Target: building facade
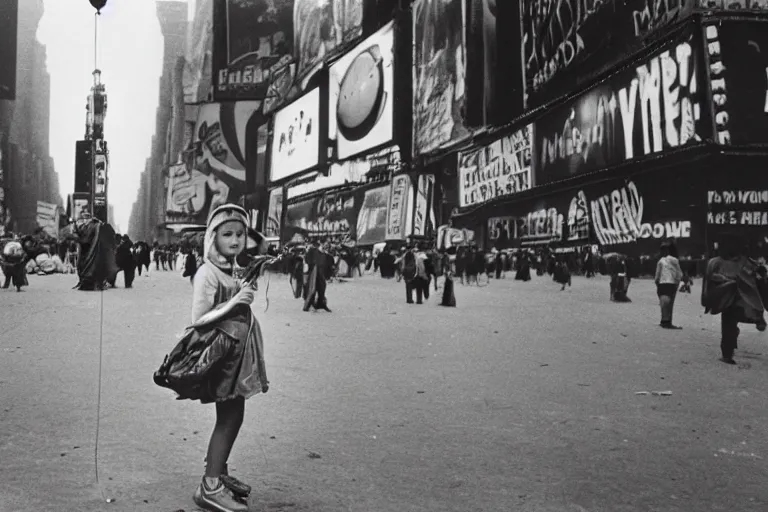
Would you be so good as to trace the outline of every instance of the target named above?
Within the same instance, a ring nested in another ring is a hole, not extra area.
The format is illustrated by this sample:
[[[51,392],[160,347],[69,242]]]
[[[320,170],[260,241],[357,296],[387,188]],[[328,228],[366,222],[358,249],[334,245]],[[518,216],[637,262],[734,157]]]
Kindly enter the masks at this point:
[[[58,176],[49,152],[50,110],[50,77],[46,67],[46,48],[36,38],[39,23],[44,13],[42,0],[18,1],[16,69],[16,92],[14,100],[0,100],[0,159],[3,177],[0,181],[4,190],[3,221],[6,229],[23,233],[32,233],[37,227],[37,201],[62,205],[63,201],[60,195]]]
[[[187,3],[176,1],[157,1],[156,6],[164,43],[162,73],[159,79],[159,101],[156,116],[156,126],[151,146],[151,154],[141,178],[139,190],[131,214],[129,224],[129,236],[135,240],[144,240],[150,242],[156,240],[164,242],[167,236],[163,227],[165,214],[166,181],[164,177],[169,163],[173,157],[169,154],[169,128],[173,116],[175,69],[179,57],[184,55],[187,32]]]

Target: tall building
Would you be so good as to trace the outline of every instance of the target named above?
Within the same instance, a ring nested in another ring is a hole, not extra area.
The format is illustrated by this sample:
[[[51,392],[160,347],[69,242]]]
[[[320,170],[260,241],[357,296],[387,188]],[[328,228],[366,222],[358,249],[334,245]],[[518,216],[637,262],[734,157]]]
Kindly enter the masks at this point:
[[[162,74],[159,80],[159,101],[156,117],[156,127],[151,146],[151,155],[144,170],[136,200],[132,209],[129,225],[129,236],[136,240],[144,240],[150,242],[154,240],[162,241],[167,234],[159,227],[164,220],[165,189],[164,170],[170,161],[177,157],[169,154],[169,128],[173,111],[174,98],[172,93],[175,70],[179,57],[184,55],[187,29],[188,6],[186,2],[176,1],[157,1],[157,14],[160,24],[164,42]]]
[[[43,0],[18,0],[18,26],[16,72],[16,100],[0,100],[0,145],[4,175],[5,203],[8,215],[5,220],[8,228],[16,232],[30,233],[36,229],[37,200],[62,205],[59,189],[59,180],[49,153],[50,109],[50,77],[46,65],[46,47],[36,39],[39,23],[44,13]]]

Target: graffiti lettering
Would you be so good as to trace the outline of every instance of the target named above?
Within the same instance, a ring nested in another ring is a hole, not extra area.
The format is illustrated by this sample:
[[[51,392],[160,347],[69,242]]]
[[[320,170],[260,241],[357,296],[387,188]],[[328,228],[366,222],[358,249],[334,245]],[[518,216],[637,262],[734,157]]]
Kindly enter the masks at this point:
[[[586,93],[572,108],[559,133],[542,136],[540,162],[542,168],[577,155],[581,157],[582,162],[587,162],[591,151],[596,154],[595,158],[599,165],[605,165],[659,152],[669,147],[679,147],[697,138],[696,123],[700,118],[700,106],[698,102],[697,73],[692,46],[687,41],[651,59],[646,64],[636,67],[634,75],[625,86],[618,89],[618,94],[612,91],[599,90]],[[623,154],[614,148],[620,129],[623,133]],[[586,169],[579,169],[579,163],[574,162],[569,168],[569,173],[573,174]],[[636,147],[637,131],[642,131],[642,147]]]
[[[676,238],[690,238],[692,225],[690,221],[673,221],[661,223],[645,223],[641,225],[639,238],[646,239],[653,238],[653,239]]]
[[[577,56],[585,50],[585,44],[579,32],[583,25],[604,6],[610,8],[613,0],[528,0],[523,2],[524,16],[524,41],[526,68],[532,77],[534,89],[538,89],[560,70],[569,66]]]
[[[741,10],[768,10],[768,0],[698,0],[698,3],[701,8],[708,9]]]
[[[643,209],[643,200],[633,182],[629,182],[625,187],[615,190],[608,194],[591,201],[591,214],[595,233],[601,245],[614,245],[636,241],[641,232]]]
[[[503,196],[514,194],[530,188],[530,180],[532,133],[530,124],[523,129],[483,147],[459,155],[460,193],[460,206],[464,207],[482,203]]]
[[[643,10],[636,10],[632,12],[635,34],[637,36],[642,36],[649,33],[658,28],[668,25],[677,21],[683,17],[692,6],[694,0],[645,0],[645,4]]]

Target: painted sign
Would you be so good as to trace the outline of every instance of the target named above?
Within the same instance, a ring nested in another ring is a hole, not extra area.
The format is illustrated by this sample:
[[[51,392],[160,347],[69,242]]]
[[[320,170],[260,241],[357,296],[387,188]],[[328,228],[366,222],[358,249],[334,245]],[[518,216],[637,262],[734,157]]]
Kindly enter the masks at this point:
[[[416,194],[415,200],[416,200],[413,217],[413,236],[429,236],[436,227],[436,220],[434,208],[435,175],[418,175],[417,181]]]
[[[709,190],[707,194],[707,201],[709,209],[707,216],[707,222],[711,225],[732,225],[762,227],[768,226],[768,189],[756,190]]]
[[[536,122],[536,184],[545,184],[614,166],[626,161],[690,144],[696,144],[709,135],[706,108],[702,108],[703,100],[699,46],[692,30],[686,30],[684,35],[671,41],[660,50],[623,70],[564,105],[546,114]]]
[[[464,115],[466,100],[466,42],[465,38],[466,0],[415,0],[412,6],[413,32],[413,154],[425,154],[469,136],[469,132],[466,128]]]
[[[718,142],[725,145],[734,144],[768,143],[768,22],[755,20],[718,20],[717,23],[707,24],[705,28],[706,47],[709,55],[709,71],[716,128]]]
[[[283,206],[283,188],[277,188],[270,192],[267,214],[264,230],[265,237],[275,237],[280,236],[280,231]]]
[[[283,180],[318,165],[320,158],[320,90],[317,88],[275,113],[273,123],[270,166],[271,170],[270,182],[275,182]]]
[[[459,187],[459,207],[475,206],[500,197],[515,195],[514,194],[531,188],[532,124],[527,126],[486,146],[459,153],[458,159]]]
[[[410,179],[408,175],[400,175],[392,178],[387,217],[386,240],[403,240],[407,236],[406,229],[406,213],[409,208],[408,198],[411,187]]]

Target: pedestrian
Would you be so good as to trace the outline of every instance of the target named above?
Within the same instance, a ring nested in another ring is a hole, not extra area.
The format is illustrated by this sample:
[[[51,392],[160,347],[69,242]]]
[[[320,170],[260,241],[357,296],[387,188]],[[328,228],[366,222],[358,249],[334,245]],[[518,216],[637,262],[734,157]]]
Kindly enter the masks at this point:
[[[566,285],[570,287],[572,279],[571,278],[571,274],[568,265],[561,256],[557,258],[557,260],[553,274],[553,280],[559,284],[561,284],[561,291],[565,290]]]
[[[674,303],[679,284],[683,277],[683,273],[679,263],[677,249],[673,243],[669,242],[665,242],[660,245],[661,256],[657,263],[655,278],[655,282],[660,305],[661,315],[660,327],[667,329],[682,329],[672,323]]]
[[[417,254],[414,248],[410,248],[403,254],[401,265],[401,274],[405,282],[407,304],[413,304],[413,292],[416,291],[416,304],[423,304],[423,299],[426,287],[428,298],[428,283],[426,271],[424,264],[424,259]]]
[[[308,312],[311,306],[315,311],[322,309],[330,313],[327,303],[326,293],[329,270],[333,268],[333,258],[316,239],[307,251],[304,260],[307,264],[308,272],[304,287],[304,304],[303,311]]]
[[[132,253],[133,244],[128,235],[119,235],[115,242],[119,244],[116,250],[116,262],[118,267],[123,271],[124,277],[124,284],[126,289],[130,289],[134,280],[136,271],[136,264]]]
[[[263,342],[260,328],[250,308],[254,298],[254,287],[243,285],[234,278],[239,270],[235,259],[246,247],[246,229],[249,224],[246,211],[232,203],[218,207],[209,217],[204,240],[203,264],[195,273],[193,288],[192,320],[195,327],[214,324],[222,319],[226,312],[242,305],[247,306],[239,309],[247,319],[238,325],[243,328],[231,328],[239,337],[219,363],[217,370],[207,377],[206,388],[210,394],[200,398],[201,403],[216,403],[216,421],[207,450],[205,475],[194,494],[194,502],[202,508],[213,511],[244,512],[249,509],[242,495],[247,495],[251,488],[228,476],[227,462],[243,422],[246,399],[269,390],[263,356]],[[245,488],[247,492],[238,491]]]
[[[197,263],[197,259],[194,248],[189,248],[185,260],[184,270],[183,277],[190,277],[190,281],[194,286],[194,277],[196,273],[198,268]]]
[[[762,332],[767,328],[764,314],[765,306],[768,301],[768,282],[765,269],[744,255],[744,243],[735,235],[725,235],[719,243],[718,255],[708,261],[702,285],[701,305],[705,308],[705,312],[714,315],[721,314],[721,361],[735,366],[734,356],[740,331],[738,323],[748,323],[755,324],[758,330]]]
[[[3,248],[2,256],[0,256],[0,263],[2,266],[2,270],[5,275],[5,282],[2,289],[8,289],[12,283],[18,292],[22,292],[22,287],[28,285],[26,273],[26,265],[28,256],[24,250],[22,243],[15,239],[6,243]]]

